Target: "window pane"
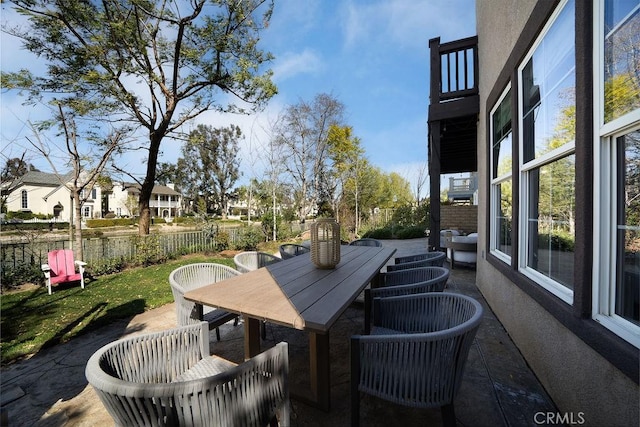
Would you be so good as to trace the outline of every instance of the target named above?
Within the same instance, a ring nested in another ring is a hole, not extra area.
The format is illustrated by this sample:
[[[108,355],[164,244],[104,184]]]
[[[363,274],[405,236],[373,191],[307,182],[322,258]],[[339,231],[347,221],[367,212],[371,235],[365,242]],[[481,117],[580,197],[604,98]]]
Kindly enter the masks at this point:
[[[529,179],[528,195],[529,199],[527,257],[527,266],[573,290],[573,277],[575,234],[575,155],[570,155],[530,171],[528,175]]]
[[[495,222],[496,244],[496,249],[510,256],[512,255],[511,244],[512,218],[512,180],[508,180],[502,182],[496,186],[496,215]]]
[[[511,172],[512,166],[512,144],[511,105],[511,93],[509,91],[500,105],[494,113],[492,117],[493,139],[493,179]]]
[[[640,0],[609,0],[606,4],[605,12],[604,71],[604,118],[605,124],[635,109],[640,107]]]
[[[522,82],[523,116],[523,163],[528,162],[574,139],[575,115],[575,63],[574,4],[571,0],[564,8],[523,69],[521,77]]]
[[[639,303],[640,295],[640,129],[618,139],[618,169],[619,173],[618,210],[618,245],[616,295],[616,313],[628,320],[640,325]]]

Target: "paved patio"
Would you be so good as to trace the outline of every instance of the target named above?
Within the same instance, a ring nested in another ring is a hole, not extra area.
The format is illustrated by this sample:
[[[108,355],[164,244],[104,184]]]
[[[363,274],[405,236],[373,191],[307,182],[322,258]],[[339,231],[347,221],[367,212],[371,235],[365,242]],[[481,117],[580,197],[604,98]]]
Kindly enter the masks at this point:
[[[176,325],[174,304],[168,304],[77,338],[71,342],[42,351],[30,359],[2,368],[0,396],[4,421],[13,426],[80,426],[113,425],[112,421],[84,376],[85,365],[91,354],[103,345],[126,335],[167,329]],[[479,300],[485,308],[484,318],[471,349],[460,393],[455,401],[458,426],[519,426],[536,425],[534,415],[539,412],[556,412],[555,406],[525,362],[517,349],[476,288],[474,270],[456,266],[448,280],[447,291],[463,293]],[[364,311],[361,303],[354,303],[342,316],[331,331],[331,381],[332,391],[331,412],[325,413],[292,398],[292,426],[349,426],[349,336],[362,332]],[[410,426],[441,425],[440,410],[415,410],[363,395],[361,403],[361,426],[382,426],[397,425]],[[262,343],[265,348],[281,341],[289,342],[291,372],[290,378],[293,391],[305,389],[308,369],[307,333],[267,324],[267,339]],[[211,333],[212,352],[240,363],[243,357],[243,328],[230,322],[221,328],[222,341],[217,342]],[[384,245],[397,247],[396,256],[423,251],[427,244],[426,239],[383,241]]]

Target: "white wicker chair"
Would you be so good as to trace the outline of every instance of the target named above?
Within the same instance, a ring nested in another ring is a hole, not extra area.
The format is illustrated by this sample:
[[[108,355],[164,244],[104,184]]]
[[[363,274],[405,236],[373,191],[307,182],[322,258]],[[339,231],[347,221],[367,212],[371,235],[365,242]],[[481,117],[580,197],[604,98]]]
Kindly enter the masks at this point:
[[[422,267],[418,268],[402,270],[392,272],[380,273],[376,288],[365,289],[365,312],[364,316],[365,328],[365,334],[369,334],[372,303],[374,298],[413,294],[431,292],[440,292],[444,291],[450,272],[447,268],[441,267]]]
[[[310,249],[304,246],[296,244],[284,244],[279,246],[279,252],[283,260],[292,258],[299,255],[310,252]]]
[[[436,292],[374,299],[374,328],[371,335],[352,336],[351,341],[351,426],[359,426],[360,391],[398,404],[420,408],[441,407],[444,425],[455,425],[454,399],[459,389],[469,350],[482,318],[483,309],[479,302],[469,297],[458,294]]]
[[[206,309],[201,305],[184,299],[184,293],[188,291],[232,277],[239,275],[240,273],[232,268],[221,264],[211,263],[194,263],[177,268],[168,276],[174,298],[176,308],[177,322],[178,326],[183,326],[191,324],[196,324],[203,320],[208,322],[211,330],[215,328],[217,340],[220,340],[219,326],[231,320],[235,321],[236,326],[238,322],[238,315],[219,309],[208,307]]]
[[[274,255],[268,253],[256,251],[245,251],[247,252],[242,252],[234,256],[234,262],[237,270],[241,273],[245,273],[281,261],[282,259]]]
[[[288,376],[288,345],[283,342],[239,365],[215,356],[209,356],[209,340],[208,327],[204,321],[197,325],[191,325],[156,333],[132,336],[111,343],[96,351],[88,361],[85,372],[88,381],[93,387],[117,426],[266,426],[269,422],[277,426],[276,417],[278,413],[281,425],[289,425],[290,411]]]
[[[370,238],[362,238],[353,241],[349,243],[349,245],[356,246],[363,246],[378,247],[382,247],[382,243],[379,240]]]
[[[446,254],[443,252],[436,251],[438,252],[428,252],[400,257],[395,257],[395,264],[391,264],[387,266],[387,271],[394,271],[412,268],[435,266],[442,267],[446,258]]]

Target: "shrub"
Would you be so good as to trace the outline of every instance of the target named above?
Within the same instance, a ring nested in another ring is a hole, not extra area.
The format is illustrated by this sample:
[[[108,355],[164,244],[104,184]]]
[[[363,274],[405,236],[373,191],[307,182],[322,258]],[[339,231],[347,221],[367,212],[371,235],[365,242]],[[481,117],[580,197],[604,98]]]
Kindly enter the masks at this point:
[[[238,250],[249,251],[258,249],[258,244],[266,241],[265,237],[263,233],[260,229],[256,227],[251,227],[249,226],[240,228],[238,234],[238,238],[235,244],[235,249]]]
[[[136,219],[132,218],[114,218],[108,219],[90,219],[86,220],[87,227],[92,228],[110,227],[119,226],[127,226],[136,224]]]
[[[15,268],[6,266],[1,269],[1,281],[2,289],[10,289],[26,283],[32,283],[40,285],[44,285],[44,275],[41,269],[41,267],[33,264],[18,264]]]
[[[386,227],[384,228],[374,229],[370,230],[363,234],[363,238],[385,239],[389,239],[393,238],[393,236],[391,228]]]
[[[86,267],[86,271],[92,276],[98,276],[115,273],[121,272],[125,269],[127,265],[126,261],[122,257],[117,259],[103,259],[94,261]]]
[[[406,239],[421,238],[426,236],[426,229],[418,226],[408,226],[410,227],[399,228],[396,232],[396,238],[401,239]]]
[[[135,236],[136,253],[134,261],[138,265],[147,266],[160,263],[166,261],[165,256],[160,246],[159,237],[158,235],[148,235],[144,236]]]

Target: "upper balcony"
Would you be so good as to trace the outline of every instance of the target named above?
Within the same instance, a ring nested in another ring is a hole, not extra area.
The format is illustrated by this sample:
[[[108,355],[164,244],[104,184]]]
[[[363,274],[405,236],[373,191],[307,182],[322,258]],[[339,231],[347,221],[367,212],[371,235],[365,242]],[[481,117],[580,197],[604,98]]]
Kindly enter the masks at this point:
[[[431,169],[439,174],[477,171],[477,121],[479,110],[478,81],[478,40],[476,36],[441,44],[439,38],[430,39],[430,102],[429,106],[430,162],[438,161],[438,167]]]

